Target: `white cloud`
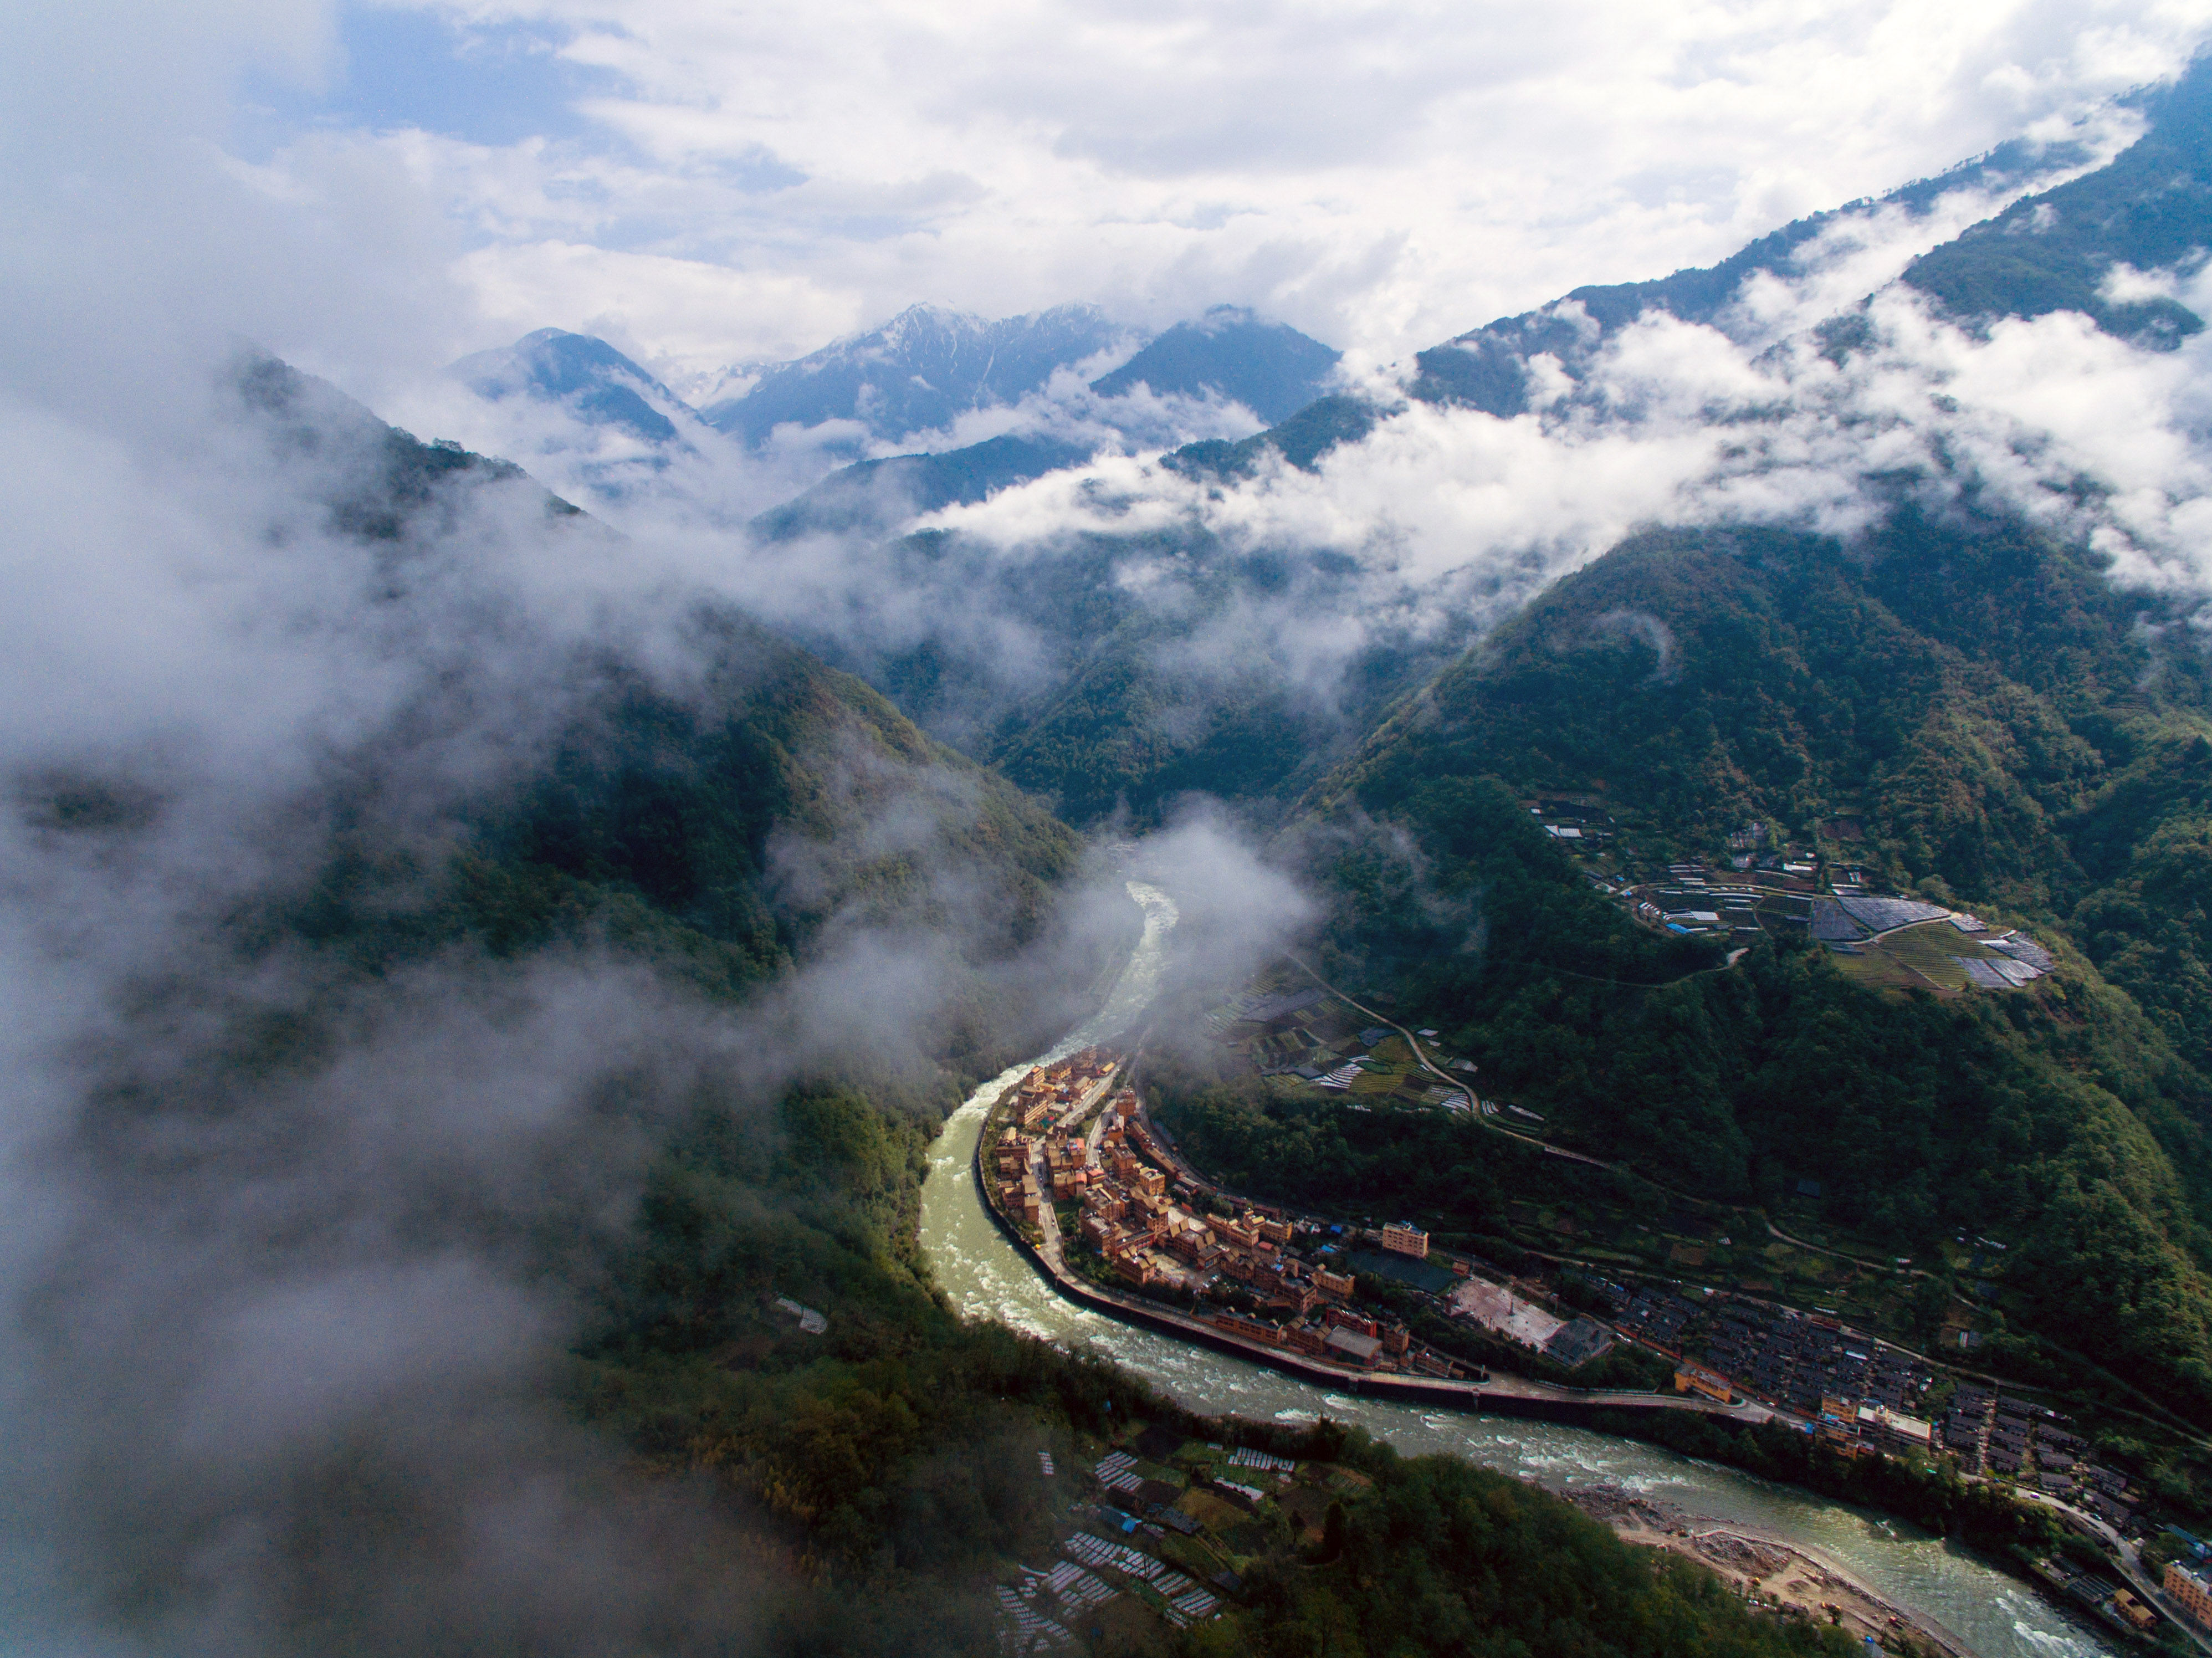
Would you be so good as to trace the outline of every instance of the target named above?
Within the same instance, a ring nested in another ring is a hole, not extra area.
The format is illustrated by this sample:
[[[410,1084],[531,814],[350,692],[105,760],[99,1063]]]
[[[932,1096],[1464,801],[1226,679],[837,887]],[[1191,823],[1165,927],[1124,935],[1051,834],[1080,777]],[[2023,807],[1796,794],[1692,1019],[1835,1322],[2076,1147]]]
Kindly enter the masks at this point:
[[[858,0],[738,11],[701,0],[471,0],[433,8],[465,29],[532,28],[597,75],[581,134],[495,146],[412,127],[401,109],[356,141],[392,155],[471,246],[453,272],[475,298],[475,345],[550,322],[606,332],[672,377],[803,352],[925,298],[996,316],[1083,299],[1156,323],[1226,300],[1266,308],[1370,361],[1385,361],[1585,282],[1638,279],[1717,258],[1786,220],[1923,176],[2027,128],[2056,137],[2097,100],[2175,70],[2212,21],[2206,0],[2116,0],[2094,9],[2021,0],[1930,9],[1888,0],[1820,7],[1730,0],[1686,9],[1585,0],[1563,6],[1103,5],[1045,0],[953,5]]]

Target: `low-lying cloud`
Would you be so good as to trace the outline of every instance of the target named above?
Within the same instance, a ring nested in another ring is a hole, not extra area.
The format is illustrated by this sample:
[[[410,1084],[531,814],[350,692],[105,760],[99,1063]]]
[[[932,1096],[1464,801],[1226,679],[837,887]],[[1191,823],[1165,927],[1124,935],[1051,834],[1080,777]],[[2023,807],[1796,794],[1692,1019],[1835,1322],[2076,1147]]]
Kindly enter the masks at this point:
[[[670,1129],[707,1097],[775,1133],[774,1103],[794,1079],[848,1069],[924,1075],[978,984],[1048,1039],[1088,1011],[1103,950],[1134,921],[1108,864],[1025,916],[960,837],[983,809],[980,774],[921,750],[898,761],[851,733],[793,757],[826,784],[769,845],[768,890],[791,919],[796,959],[740,1005],[711,1001],[586,929],[512,960],[463,938],[374,964],[314,940],[333,902],[373,938],[435,902],[446,860],[520,802],[557,755],[589,750],[612,687],[710,716],[780,645],[723,615],[727,602],[594,523],[553,513],[535,483],[464,471],[383,524],[389,452],[380,428],[337,396],[251,359],[208,363],[196,418],[149,437],[9,398],[0,419],[37,466],[16,472],[0,756],[0,1193],[13,1222],[0,1248],[0,1616],[33,1649],[226,1653],[324,1650],[727,1649],[784,1593],[736,1528],[726,1495],[643,1482],[558,1406],[564,1357]],[[1184,837],[1160,854],[1258,883],[1207,935],[1248,960],[1293,902],[1230,844]]]

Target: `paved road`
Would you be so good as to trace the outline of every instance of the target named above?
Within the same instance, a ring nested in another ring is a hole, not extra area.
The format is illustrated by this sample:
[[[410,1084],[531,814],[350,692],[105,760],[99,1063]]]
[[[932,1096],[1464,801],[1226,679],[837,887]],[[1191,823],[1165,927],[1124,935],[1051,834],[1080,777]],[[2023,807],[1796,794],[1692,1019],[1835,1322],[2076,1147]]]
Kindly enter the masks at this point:
[[[1041,1250],[1054,1272],[1061,1269],[1062,1246],[1054,1203],[1050,1167],[1044,1151],[1045,1141],[1042,1135],[1032,1146],[1031,1170],[1038,1184],[1040,1195],[1039,1224],[1042,1239]]]
[[[2132,1588],[2161,1612],[2203,1651],[2212,1655],[2212,1639],[2168,1599],[2142,1567],[2137,1548],[2100,1518],[2052,1496],[2023,1487],[2015,1490],[2016,1497],[2060,1511],[2098,1536],[2117,1557],[2114,1563]]]
[[[1478,1121],[1486,1127],[1540,1150],[1544,1153],[1606,1169],[1614,1166],[1597,1158],[1558,1146],[1533,1135],[1523,1133],[1482,1114],[1480,1100],[1474,1090],[1462,1078],[1449,1075],[1431,1062],[1417,1035],[1376,1011],[1364,1005],[1326,981],[1316,969],[1293,954],[1287,957],[1322,987],[1356,1010],[1403,1036],[1421,1067],[1463,1097]]]

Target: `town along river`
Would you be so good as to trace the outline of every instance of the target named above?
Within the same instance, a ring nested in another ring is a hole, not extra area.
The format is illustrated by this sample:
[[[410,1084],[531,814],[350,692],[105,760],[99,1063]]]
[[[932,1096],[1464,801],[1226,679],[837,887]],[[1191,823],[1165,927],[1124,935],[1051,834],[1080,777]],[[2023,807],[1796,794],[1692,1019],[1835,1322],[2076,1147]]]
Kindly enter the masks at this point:
[[[1903,1524],[1642,1444],[1571,1428],[1398,1406],[1352,1397],[1114,1321],[1060,1298],[987,1214],[972,1174],[975,1145],[988,1107],[1029,1068],[1024,1064],[983,1084],[950,1120],[933,1146],[921,1201],[921,1236],[938,1281],[963,1315],[991,1318],[1064,1346],[1100,1352],[1199,1412],[1304,1423],[1322,1415],[1358,1424],[1407,1454],[1445,1452],[1558,1489],[1607,1484],[1722,1524],[1772,1537],[1841,1568],[1899,1606],[1941,1625],[1983,1658],[2092,1658],[2113,1648],[2033,1591],[1959,1548]],[[1053,1059],[1129,1032],[1153,997],[1177,914],[1170,896],[1155,887],[1132,881],[1127,890],[1146,914],[1143,935],[1103,1010],[1039,1060]]]

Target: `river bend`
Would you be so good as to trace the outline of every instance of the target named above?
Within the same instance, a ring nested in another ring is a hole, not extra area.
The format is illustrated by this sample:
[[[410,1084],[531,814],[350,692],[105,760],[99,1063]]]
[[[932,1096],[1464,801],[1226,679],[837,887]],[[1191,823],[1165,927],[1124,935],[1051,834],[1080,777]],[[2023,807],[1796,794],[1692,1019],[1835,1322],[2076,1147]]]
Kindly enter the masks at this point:
[[[2102,1658],[2114,1647],[2031,1589],[1964,1550],[1907,1525],[1650,1447],[1578,1429],[1409,1407],[1357,1398],[1110,1320],[1059,1297],[988,1216],[971,1171],[974,1147],[988,1108],[1033,1060],[988,1081],[951,1117],[933,1146],[921,1201],[921,1238],[938,1281],[963,1315],[992,1318],[1070,1349],[1086,1348],[1125,1366],[1194,1411],[1301,1423],[1322,1415],[1356,1424],[1409,1454],[1444,1452],[1559,1490],[1606,1482],[1723,1523],[1766,1533],[1840,1566],[1896,1605],[1935,1620],[1984,1658]],[[1131,880],[1127,890],[1145,912],[1144,932],[1103,1007],[1038,1060],[1050,1060],[1129,1032],[1154,998],[1178,914],[1170,896],[1158,887]]]

